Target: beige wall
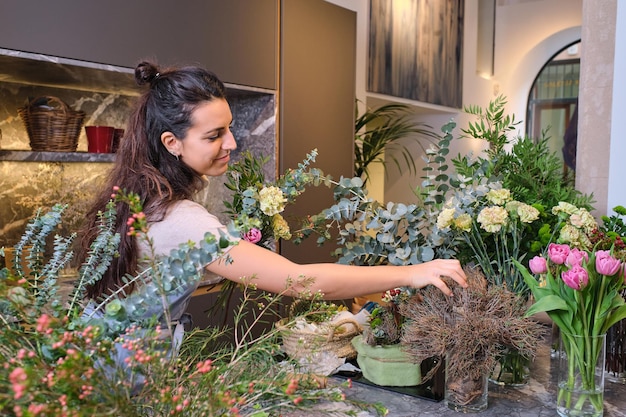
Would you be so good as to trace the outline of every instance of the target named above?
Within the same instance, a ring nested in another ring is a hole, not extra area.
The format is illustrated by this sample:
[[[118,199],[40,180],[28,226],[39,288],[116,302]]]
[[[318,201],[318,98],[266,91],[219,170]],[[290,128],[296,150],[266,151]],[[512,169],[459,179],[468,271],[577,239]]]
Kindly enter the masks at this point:
[[[624,183],[626,176],[626,142],[624,133],[626,120],[623,119],[626,108],[626,77],[622,76],[626,73],[626,2],[622,1],[617,4],[615,40],[614,69],[613,73],[619,75],[613,77],[612,111],[611,128],[611,150],[609,160],[609,178],[608,187],[607,208],[611,209],[617,205],[626,206],[626,195]]]
[[[582,35],[583,49],[581,59],[581,66],[579,100],[579,123],[577,153],[577,171],[576,180],[577,186],[581,191],[594,194],[596,211],[600,215],[607,212],[608,184],[612,105],[613,77],[613,60],[615,48],[616,0],[604,0],[600,8],[597,1],[585,0],[583,4],[583,26]]]

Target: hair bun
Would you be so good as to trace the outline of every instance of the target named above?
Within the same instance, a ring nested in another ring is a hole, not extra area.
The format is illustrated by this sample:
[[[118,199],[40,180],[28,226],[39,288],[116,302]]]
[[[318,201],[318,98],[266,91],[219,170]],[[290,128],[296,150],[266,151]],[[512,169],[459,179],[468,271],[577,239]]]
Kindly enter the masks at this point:
[[[135,69],[135,80],[138,85],[152,84],[159,75],[158,67],[154,64],[146,61],[142,61],[144,62],[139,63]]]

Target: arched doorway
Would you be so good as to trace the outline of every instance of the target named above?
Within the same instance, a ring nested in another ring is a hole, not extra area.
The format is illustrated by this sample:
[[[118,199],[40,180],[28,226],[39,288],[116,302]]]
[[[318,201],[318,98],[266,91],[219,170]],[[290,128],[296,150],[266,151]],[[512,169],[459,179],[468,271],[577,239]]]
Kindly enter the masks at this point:
[[[532,85],[528,99],[526,123],[526,134],[530,137],[537,139],[542,138],[544,134],[549,138],[550,149],[563,159],[564,175],[573,174],[576,166],[577,108],[579,85],[581,42],[577,41],[566,46],[547,61],[539,72]]]

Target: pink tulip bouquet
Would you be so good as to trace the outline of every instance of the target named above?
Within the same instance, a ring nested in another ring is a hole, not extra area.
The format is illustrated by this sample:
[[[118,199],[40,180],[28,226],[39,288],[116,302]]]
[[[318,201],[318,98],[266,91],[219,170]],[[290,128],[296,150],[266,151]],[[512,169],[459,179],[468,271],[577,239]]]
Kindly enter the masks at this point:
[[[546,312],[561,331],[561,340],[568,362],[567,376],[559,385],[557,408],[581,410],[585,407],[593,407],[601,413],[603,393],[598,390],[595,374],[597,361],[604,353],[603,337],[610,327],[626,317],[626,304],[620,293],[626,288],[624,263],[612,254],[612,250],[596,250],[588,251],[561,244],[551,243],[547,249],[547,257],[537,256],[529,261],[530,272],[518,262],[514,261],[522,273],[536,301],[527,312],[527,316],[542,312]],[[571,395],[577,384],[588,394],[575,398]]]

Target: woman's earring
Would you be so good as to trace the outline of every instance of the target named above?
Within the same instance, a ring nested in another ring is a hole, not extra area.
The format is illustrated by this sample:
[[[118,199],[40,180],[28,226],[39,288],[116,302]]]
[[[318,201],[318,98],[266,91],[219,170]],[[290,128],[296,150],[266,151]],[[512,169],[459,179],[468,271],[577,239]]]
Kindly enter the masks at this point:
[[[179,160],[179,155],[173,152],[169,152],[178,160]]]

